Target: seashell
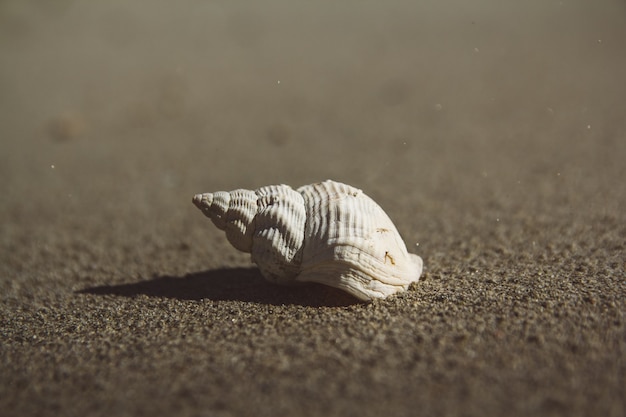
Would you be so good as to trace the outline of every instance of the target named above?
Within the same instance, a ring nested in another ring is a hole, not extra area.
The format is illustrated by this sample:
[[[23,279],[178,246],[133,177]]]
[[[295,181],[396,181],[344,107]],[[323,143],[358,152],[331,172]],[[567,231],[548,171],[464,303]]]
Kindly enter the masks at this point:
[[[286,185],[272,185],[253,190],[240,189],[233,191],[198,194],[193,197],[193,202],[219,229],[224,230],[230,243],[239,250],[249,253],[265,278],[273,283],[286,284],[302,282],[317,282],[344,290],[361,300],[368,301],[377,298],[383,298],[407,289],[410,283],[417,282],[422,272],[423,262],[419,256],[409,253],[395,226],[382,208],[360,190],[348,185],[328,180],[324,182],[303,186],[295,190]]]

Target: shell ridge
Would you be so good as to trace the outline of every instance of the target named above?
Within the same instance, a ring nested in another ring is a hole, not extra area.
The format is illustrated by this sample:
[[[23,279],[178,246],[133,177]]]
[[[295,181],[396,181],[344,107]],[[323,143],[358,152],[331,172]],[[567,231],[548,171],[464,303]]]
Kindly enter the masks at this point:
[[[292,281],[299,271],[304,239],[304,223],[306,219],[306,213],[301,195],[288,186],[284,185],[263,187],[256,190],[258,211],[256,217],[256,229],[254,233],[252,245],[252,260],[258,264],[261,271],[267,279],[274,282],[285,283]]]

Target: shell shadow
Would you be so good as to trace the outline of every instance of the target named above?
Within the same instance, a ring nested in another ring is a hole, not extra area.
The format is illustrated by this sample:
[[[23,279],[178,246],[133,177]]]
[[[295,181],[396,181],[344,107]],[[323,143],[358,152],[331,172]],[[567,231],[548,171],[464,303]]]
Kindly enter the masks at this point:
[[[180,277],[174,276],[160,276],[149,280],[117,285],[108,285],[91,287],[76,291],[76,293],[102,295],[114,295],[126,297],[135,297],[141,295],[186,300],[238,301],[272,305],[297,305],[317,307],[341,307],[363,303],[349,294],[337,289],[317,284],[308,284],[289,286],[274,285],[265,280],[257,268],[225,268],[192,273]]]

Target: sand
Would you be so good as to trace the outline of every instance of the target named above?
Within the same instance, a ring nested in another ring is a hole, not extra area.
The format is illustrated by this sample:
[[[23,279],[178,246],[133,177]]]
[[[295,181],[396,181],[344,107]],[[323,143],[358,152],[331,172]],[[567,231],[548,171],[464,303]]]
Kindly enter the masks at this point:
[[[30,2],[7,0],[0,7],[0,416],[433,416],[624,416],[626,407],[626,214],[626,8],[622,1],[458,1],[234,2],[154,1]],[[426,269],[420,282],[399,296],[367,305],[323,286],[277,287],[265,282],[246,254],[238,253],[190,201],[194,193],[286,183],[297,186],[329,178],[360,187],[388,212],[411,250],[423,257]]]

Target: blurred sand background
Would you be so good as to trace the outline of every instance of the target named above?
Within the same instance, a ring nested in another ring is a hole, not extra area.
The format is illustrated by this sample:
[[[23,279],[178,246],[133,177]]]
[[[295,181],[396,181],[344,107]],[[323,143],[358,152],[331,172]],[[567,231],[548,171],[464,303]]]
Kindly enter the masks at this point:
[[[626,401],[626,269],[624,251],[626,239],[626,5],[622,0],[438,1],[191,1],[69,1],[1,0],[0,13],[0,415],[5,416],[259,416],[502,415],[625,416]],[[246,254],[238,253],[189,200],[194,193],[284,183],[297,186],[329,178],[355,185],[377,200],[393,219],[410,249],[423,257],[426,268],[422,280],[402,296],[362,305],[338,292],[321,287],[281,288],[264,282]]]

